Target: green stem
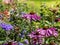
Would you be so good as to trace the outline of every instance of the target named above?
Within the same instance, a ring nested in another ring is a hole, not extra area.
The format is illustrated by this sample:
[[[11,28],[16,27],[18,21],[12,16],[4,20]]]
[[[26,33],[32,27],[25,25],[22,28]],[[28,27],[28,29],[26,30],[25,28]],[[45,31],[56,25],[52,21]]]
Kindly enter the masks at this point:
[[[45,37],[44,45],[45,43],[46,45],[46,42],[47,38]]]

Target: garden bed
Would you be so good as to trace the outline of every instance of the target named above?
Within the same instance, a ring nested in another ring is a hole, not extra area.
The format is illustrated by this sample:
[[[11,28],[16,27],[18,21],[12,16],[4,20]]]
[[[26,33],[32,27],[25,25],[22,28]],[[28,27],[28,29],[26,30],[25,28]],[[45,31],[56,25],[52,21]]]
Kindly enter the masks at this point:
[[[55,0],[51,1],[53,0],[41,0],[43,1],[39,0],[20,0],[22,1],[18,0],[10,0],[12,1],[8,0],[9,1],[5,0],[1,0],[0,3],[0,45],[60,45],[60,1],[58,0],[53,1]]]

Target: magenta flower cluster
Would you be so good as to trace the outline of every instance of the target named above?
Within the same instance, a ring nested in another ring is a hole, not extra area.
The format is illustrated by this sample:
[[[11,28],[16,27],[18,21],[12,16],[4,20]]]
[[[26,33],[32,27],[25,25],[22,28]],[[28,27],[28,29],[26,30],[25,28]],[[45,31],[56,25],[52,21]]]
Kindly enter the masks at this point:
[[[58,32],[56,28],[52,27],[51,28],[45,29],[42,28],[32,32],[33,33],[29,34],[29,36],[33,41],[33,43],[36,43],[38,41],[40,43],[42,43],[44,41],[41,39],[49,37],[54,37],[52,36],[57,37],[58,36]]]
[[[42,28],[37,30],[38,33],[39,31],[40,35],[42,35],[44,37],[48,37],[52,36],[57,37],[58,36],[58,32],[56,28],[52,27],[51,28],[45,29]]]
[[[22,18],[32,20],[36,21],[41,19],[41,17],[34,13],[32,15],[31,13],[29,14],[22,15]]]

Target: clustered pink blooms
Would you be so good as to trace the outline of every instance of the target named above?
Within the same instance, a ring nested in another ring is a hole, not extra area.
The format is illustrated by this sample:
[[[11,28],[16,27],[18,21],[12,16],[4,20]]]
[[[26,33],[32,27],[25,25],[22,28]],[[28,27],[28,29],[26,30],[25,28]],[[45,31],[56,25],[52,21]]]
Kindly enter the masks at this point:
[[[38,33],[39,31],[40,35],[42,35],[44,37],[48,37],[52,36],[57,37],[58,36],[58,32],[56,28],[52,27],[51,27],[47,29],[43,29],[43,28],[37,30]]]
[[[36,43],[42,44],[43,40],[44,39],[40,37],[42,37],[39,32],[32,32],[32,33],[28,35],[32,40],[33,41],[31,41],[33,45],[36,45]]]
[[[42,18],[35,13],[30,13],[28,14],[22,15],[22,19],[23,18],[36,21],[41,19]]]
[[[12,0],[3,0],[3,2],[7,4],[10,4],[14,1]]]
[[[38,40],[40,44],[42,41],[43,43],[43,40],[39,40],[44,38],[47,37],[45,38],[53,36],[51,37],[57,37],[58,35],[57,29],[53,27],[46,29],[44,29],[42,28],[35,31],[34,31],[30,34],[29,35],[30,38],[34,40],[33,41],[35,44]]]

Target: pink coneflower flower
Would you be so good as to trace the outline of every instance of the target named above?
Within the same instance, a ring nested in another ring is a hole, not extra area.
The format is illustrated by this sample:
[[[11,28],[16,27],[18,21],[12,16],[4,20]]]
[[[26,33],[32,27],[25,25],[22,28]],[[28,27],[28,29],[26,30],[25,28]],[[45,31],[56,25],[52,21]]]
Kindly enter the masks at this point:
[[[33,13],[25,14],[27,15],[22,15],[22,19],[23,18],[36,21],[41,19],[41,17],[37,15],[38,14],[31,12]]]
[[[32,43],[34,45],[37,43],[42,44],[43,43],[43,39],[39,32],[35,31],[34,31],[30,34],[29,35],[29,36],[32,40],[31,44]]]
[[[38,29],[35,31],[34,31],[30,34],[29,35],[29,36],[32,40],[34,44],[38,42],[38,43],[42,44],[43,40],[42,39],[46,37],[52,37],[50,36],[57,37],[58,35],[58,33],[56,28],[52,27],[48,28],[42,28]]]
[[[44,37],[48,37],[52,36],[57,37],[58,35],[57,29],[53,27],[46,29],[42,28],[37,30],[40,34],[40,35]]]
[[[48,28],[52,31],[52,35],[55,37],[59,36],[58,35],[58,33],[57,28],[51,27],[52,28]]]
[[[46,30],[43,30],[42,28],[37,30],[36,31],[40,33],[40,35],[44,37],[46,32]]]

